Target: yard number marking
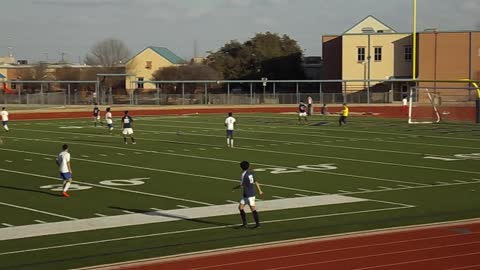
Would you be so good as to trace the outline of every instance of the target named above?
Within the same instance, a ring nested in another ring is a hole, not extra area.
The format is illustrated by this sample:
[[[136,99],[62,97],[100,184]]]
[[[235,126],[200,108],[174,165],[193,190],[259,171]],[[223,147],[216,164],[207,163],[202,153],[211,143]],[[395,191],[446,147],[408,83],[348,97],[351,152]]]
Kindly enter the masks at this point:
[[[334,170],[338,168],[333,164],[315,164],[313,165],[298,165],[296,168],[298,169],[293,169],[281,167],[276,167],[260,168],[254,169],[254,171],[259,172],[271,171],[269,172],[272,174],[281,174],[294,173],[298,173],[305,172],[305,170],[317,170],[321,171],[328,170]]]
[[[145,182],[141,180],[146,180],[151,178],[132,178],[130,179],[116,179],[100,181],[99,184],[109,186],[130,186],[143,185]],[[76,184],[77,183],[72,183],[70,186],[70,190],[73,191],[77,191],[90,189],[93,187],[92,186]],[[61,184],[55,184],[51,185],[47,185],[39,187],[42,189],[49,189],[52,191],[62,191],[63,185]]]

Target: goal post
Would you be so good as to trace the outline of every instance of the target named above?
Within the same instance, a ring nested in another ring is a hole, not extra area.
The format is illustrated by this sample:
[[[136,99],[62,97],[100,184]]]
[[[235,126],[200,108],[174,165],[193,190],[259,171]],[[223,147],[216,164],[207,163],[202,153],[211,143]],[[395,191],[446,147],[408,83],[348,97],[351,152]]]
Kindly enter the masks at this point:
[[[478,116],[478,109],[476,105],[478,101],[479,88],[475,85],[461,85],[458,83],[452,83],[439,86],[434,85],[416,86],[410,88],[408,104],[408,124],[431,124],[445,122],[465,122],[476,123]]]
[[[438,110],[438,106],[441,105],[441,101],[440,97],[435,94],[430,92],[428,88],[415,87],[411,87],[409,95],[408,120],[408,124],[420,124],[439,123],[441,119],[440,114]]]

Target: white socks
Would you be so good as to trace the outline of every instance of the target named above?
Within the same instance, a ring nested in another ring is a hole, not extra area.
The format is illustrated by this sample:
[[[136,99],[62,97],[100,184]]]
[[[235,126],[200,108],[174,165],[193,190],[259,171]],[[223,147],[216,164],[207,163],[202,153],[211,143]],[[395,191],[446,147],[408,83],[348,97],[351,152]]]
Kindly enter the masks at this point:
[[[67,182],[64,187],[63,190],[63,192],[67,192],[71,184],[71,182]]]
[[[234,146],[234,140],[229,138],[227,138],[227,147],[229,147],[233,148]]]

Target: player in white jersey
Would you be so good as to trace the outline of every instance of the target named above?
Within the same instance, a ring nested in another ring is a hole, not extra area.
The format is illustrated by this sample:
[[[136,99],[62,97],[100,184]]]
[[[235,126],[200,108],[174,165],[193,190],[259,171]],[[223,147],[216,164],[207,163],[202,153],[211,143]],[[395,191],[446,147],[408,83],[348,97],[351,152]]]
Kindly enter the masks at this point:
[[[231,147],[232,148],[234,147],[234,143],[233,134],[235,126],[236,120],[232,115],[232,112],[230,112],[229,111],[228,116],[225,121],[227,139],[227,147]]]
[[[108,127],[109,133],[111,135],[112,135],[113,125],[113,123],[111,109],[109,108],[106,109],[105,119]]]
[[[69,145],[65,144],[62,147],[63,151],[59,153],[58,158],[57,156],[56,162],[59,168],[60,176],[60,177],[63,181],[62,194],[65,197],[69,197],[69,195],[67,192],[71,184],[72,180],[72,172],[70,162],[70,154],[68,151],[68,146]]]
[[[8,118],[9,113],[6,111],[5,107],[3,107],[1,113],[0,112],[2,119],[2,125],[5,131],[8,132],[9,130],[8,126],[9,116]]]

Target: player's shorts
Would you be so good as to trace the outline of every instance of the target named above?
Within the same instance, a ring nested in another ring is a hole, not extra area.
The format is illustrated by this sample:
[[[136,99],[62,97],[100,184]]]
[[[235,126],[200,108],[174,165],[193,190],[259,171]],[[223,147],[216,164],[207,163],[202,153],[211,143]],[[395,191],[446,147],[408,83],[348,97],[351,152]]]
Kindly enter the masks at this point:
[[[123,135],[132,135],[133,133],[133,129],[131,128],[124,128],[122,132]]]
[[[307,112],[300,112],[299,115],[299,117],[306,117],[307,116]]]
[[[65,181],[68,180],[72,179],[71,173],[69,172],[65,173],[60,173],[60,178]]]
[[[226,130],[226,134],[228,137],[232,137],[234,132],[234,130]]]
[[[255,199],[256,197],[254,196],[252,197],[247,197],[243,198],[240,200],[240,204],[244,205],[248,205],[254,207],[255,205]]]
[[[2,121],[2,125],[5,126],[8,124],[8,121]]]

